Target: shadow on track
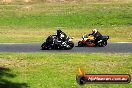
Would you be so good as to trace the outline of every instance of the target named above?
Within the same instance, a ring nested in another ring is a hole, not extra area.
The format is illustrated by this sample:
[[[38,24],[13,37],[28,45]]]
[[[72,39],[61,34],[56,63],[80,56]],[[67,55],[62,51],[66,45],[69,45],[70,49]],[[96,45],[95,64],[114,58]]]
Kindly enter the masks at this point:
[[[27,88],[28,87],[26,83],[18,83],[12,82],[4,78],[6,78],[10,79],[16,77],[16,75],[15,75],[10,72],[11,70],[8,68],[6,68],[0,67],[0,88]]]

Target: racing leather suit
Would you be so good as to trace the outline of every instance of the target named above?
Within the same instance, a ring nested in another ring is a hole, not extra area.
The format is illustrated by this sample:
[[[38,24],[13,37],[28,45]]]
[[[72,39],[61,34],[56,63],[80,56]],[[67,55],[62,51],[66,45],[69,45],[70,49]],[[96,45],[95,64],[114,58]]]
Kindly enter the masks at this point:
[[[67,35],[63,32],[59,33],[57,35],[58,38],[58,41],[64,41],[62,42],[66,41]]]
[[[95,37],[94,40],[95,44],[99,43],[97,42],[100,41],[102,37],[101,33],[99,33],[98,31],[95,33],[90,34],[93,35]]]

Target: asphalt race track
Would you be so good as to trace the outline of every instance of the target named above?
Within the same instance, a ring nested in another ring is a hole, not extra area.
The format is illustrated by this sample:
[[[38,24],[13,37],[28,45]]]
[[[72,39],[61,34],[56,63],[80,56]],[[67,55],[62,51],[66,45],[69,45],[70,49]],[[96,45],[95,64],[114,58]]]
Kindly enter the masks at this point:
[[[15,43],[17,44],[10,43],[4,44],[4,43],[2,44],[1,42],[0,47],[0,52],[93,52],[97,53],[95,52],[102,53],[106,52],[115,53],[132,53],[132,43],[110,43],[105,47],[79,47],[75,46],[72,50],[41,50],[41,44],[37,43],[31,43],[33,44],[29,43],[26,43],[28,44],[24,43],[23,44],[21,43]]]

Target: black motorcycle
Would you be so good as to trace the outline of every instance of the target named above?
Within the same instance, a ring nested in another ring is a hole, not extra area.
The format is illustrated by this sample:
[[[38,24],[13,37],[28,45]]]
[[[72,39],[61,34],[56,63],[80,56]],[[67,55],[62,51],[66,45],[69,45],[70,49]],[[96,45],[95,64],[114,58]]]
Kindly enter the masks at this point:
[[[73,38],[71,38],[67,37],[65,41],[59,41],[57,35],[52,35],[48,36],[48,38],[46,39],[46,43],[45,41],[41,46],[42,50],[45,50],[56,49],[69,50],[73,48],[74,47],[74,43],[72,41]]]

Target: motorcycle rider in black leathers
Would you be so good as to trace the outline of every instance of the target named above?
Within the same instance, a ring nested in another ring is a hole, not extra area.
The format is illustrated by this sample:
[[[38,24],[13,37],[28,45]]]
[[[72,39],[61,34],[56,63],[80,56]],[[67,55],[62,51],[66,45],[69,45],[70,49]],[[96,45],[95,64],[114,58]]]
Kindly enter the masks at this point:
[[[65,40],[66,42],[67,36],[67,35],[59,29],[58,31],[57,29],[57,35],[58,43],[59,41],[62,45],[66,45]]]
[[[58,41],[64,41],[62,42],[66,41],[67,35],[59,29],[58,31],[57,29],[57,35]]]
[[[92,32],[92,34],[89,34],[94,36],[94,40],[95,44],[98,44],[100,41],[102,37],[101,33],[99,32],[95,29],[93,29]]]

